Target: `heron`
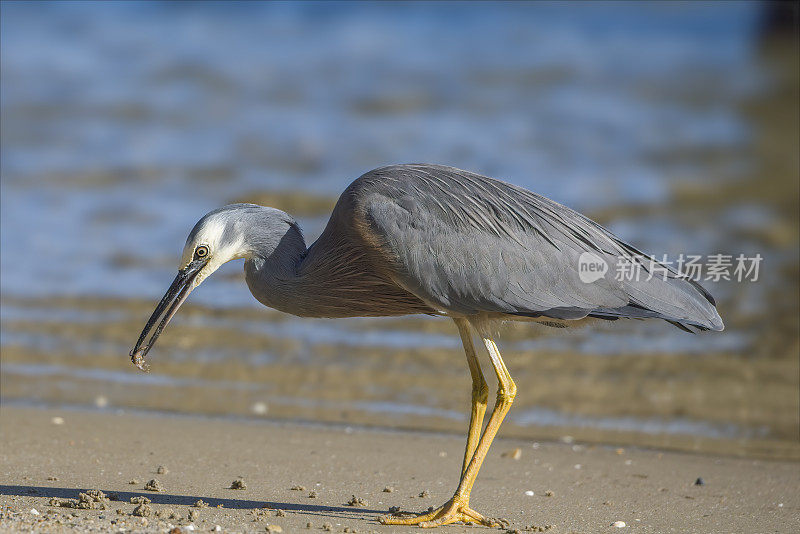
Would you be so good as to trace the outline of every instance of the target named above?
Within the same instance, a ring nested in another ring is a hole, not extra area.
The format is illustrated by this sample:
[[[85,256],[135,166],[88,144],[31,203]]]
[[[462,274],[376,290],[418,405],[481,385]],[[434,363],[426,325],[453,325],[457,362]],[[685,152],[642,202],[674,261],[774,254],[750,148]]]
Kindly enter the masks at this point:
[[[279,209],[244,203],[227,205],[203,215],[188,235],[175,279],[153,312],[130,354],[134,364],[145,370],[145,356],[193,289],[226,262],[243,258],[246,283],[254,297],[266,306],[301,317],[345,318],[424,314],[451,317],[460,336],[472,382],[470,418],[459,483],[452,497],[439,508],[418,515],[392,514],[378,518],[382,523],[432,527],[458,522],[497,526],[502,523],[470,508],[470,494],[486,454],[518,392],[496,343],[499,324],[509,321],[531,321],[558,328],[590,320],[661,319],[689,332],[724,329],[714,298],[701,285],[663,262],[644,262],[647,256],[597,223],[559,203],[512,184],[448,166],[428,164],[402,164],[373,169],[356,179],[342,192],[320,237],[308,248],[296,219]],[[484,427],[489,390],[473,342],[480,338],[497,379],[496,401]],[[620,277],[602,269],[623,260],[640,265],[649,276]],[[588,278],[580,267],[587,256],[599,268]]]

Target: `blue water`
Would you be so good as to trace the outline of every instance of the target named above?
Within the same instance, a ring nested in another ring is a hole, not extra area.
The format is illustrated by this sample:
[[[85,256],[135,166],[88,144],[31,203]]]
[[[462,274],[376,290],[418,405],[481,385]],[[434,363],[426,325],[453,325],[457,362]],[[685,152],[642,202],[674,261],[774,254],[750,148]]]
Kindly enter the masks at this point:
[[[733,105],[757,89],[761,79],[752,60],[755,4],[543,4],[368,4],[156,3],[82,3],[4,3],[2,21],[2,115],[1,292],[18,295],[84,294],[158,297],[172,276],[186,233],[203,213],[253,189],[296,189],[335,195],[362,172],[386,163],[420,161],[445,163],[501,177],[583,210],[612,205],[660,201],[669,193],[671,180],[692,173],[703,180],[703,169],[666,165],[652,156],[686,147],[699,151],[734,151],[748,141],[748,127]],[[620,233],[655,251],[709,250],[690,229],[680,227],[640,236],[620,221]],[[192,298],[221,305],[256,305],[242,285],[213,279]],[[307,230],[310,240],[322,229],[316,219]]]
[[[638,432],[649,434],[684,435],[722,439],[733,439],[768,435],[769,429],[765,427],[749,428],[732,423],[711,422],[678,417],[669,419],[625,416],[621,417],[592,417],[572,414],[544,408],[530,408],[510,414],[509,420],[518,426],[586,428],[609,431]],[[266,386],[216,380],[184,379],[166,375],[111,371],[53,365],[4,364],[0,368],[7,376],[31,376],[51,378],[55,386],[68,387],[71,379],[79,379],[83,383],[95,381],[104,385],[123,386],[143,386],[169,388],[184,387],[199,387],[210,394],[223,394],[227,390],[269,391]],[[386,401],[348,401],[338,400],[335,405],[339,410],[351,410],[379,415],[386,418],[410,416],[425,418],[435,417],[464,422],[468,416],[464,412],[421,405]],[[271,405],[297,406],[317,408],[331,408],[330,400],[319,400],[300,397],[270,396]],[[16,399],[14,405],[25,404]],[[110,409],[120,409],[111,405]]]

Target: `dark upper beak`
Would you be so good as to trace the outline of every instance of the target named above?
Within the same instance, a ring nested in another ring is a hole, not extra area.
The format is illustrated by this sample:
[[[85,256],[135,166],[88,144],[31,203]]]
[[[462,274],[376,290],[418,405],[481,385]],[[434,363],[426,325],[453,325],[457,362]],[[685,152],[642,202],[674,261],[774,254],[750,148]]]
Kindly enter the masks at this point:
[[[192,289],[192,282],[209,259],[208,258],[196,259],[179,272],[146,324],[136,344],[130,353],[132,362],[141,370],[148,371],[144,358],[156,341],[163,330],[188,296]],[[146,344],[142,346],[147,336],[162,315],[163,318]]]

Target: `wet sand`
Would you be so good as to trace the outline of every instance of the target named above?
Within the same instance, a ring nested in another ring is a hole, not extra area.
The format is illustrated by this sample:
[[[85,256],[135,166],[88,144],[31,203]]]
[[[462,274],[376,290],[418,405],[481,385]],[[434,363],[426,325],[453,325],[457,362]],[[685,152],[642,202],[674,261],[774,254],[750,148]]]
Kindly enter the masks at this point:
[[[414,528],[381,526],[375,519],[394,505],[413,512],[441,504],[451,495],[460,467],[464,437],[458,435],[361,429],[337,425],[302,425],[265,421],[4,407],[0,411],[0,531],[167,531],[176,526],[239,532],[280,531],[323,531],[326,525],[334,532],[409,532]],[[473,492],[472,505],[487,516],[508,518],[514,530],[550,525],[553,533],[625,531],[610,525],[619,520],[636,532],[796,532],[800,527],[800,463],[659,451],[500,438],[492,448]],[[74,509],[52,505],[94,488],[117,500],[102,502],[106,509]],[[153,501],[138,511],[147,517],[132,515],[137,506],[129,501],[139,495]],[[155,478],[165,490],[157,493],[143,488]],[[484,527],[446,526],[447,533]],[[241,479],[246,489],[230,489],[234,481]],[[363,506],[347,506],[355,498],[365,501]],[[201,499],[208,507],[192,506]]]

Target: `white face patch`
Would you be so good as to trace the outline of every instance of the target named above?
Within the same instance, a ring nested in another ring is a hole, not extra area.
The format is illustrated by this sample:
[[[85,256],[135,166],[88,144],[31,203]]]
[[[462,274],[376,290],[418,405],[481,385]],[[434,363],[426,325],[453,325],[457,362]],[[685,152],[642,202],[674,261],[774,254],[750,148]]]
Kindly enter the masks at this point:
[[[222,265],[232,260],[246,257],[248,253],[244,246],[244,236],[237,232],[232,233],[238,238],[233,241],[223,242],[223,237],[231,238],[232,232],[226,232],[226,225],[224,221],[214,217],[210,217],[203,222],[202,227],[192,236],[192,240],[187,242],[182,253],[181,269],[185,268],[192,260],[197,247],[203,245],[209,248],[208,262],[193,280],[192,288],[196,287]]]

